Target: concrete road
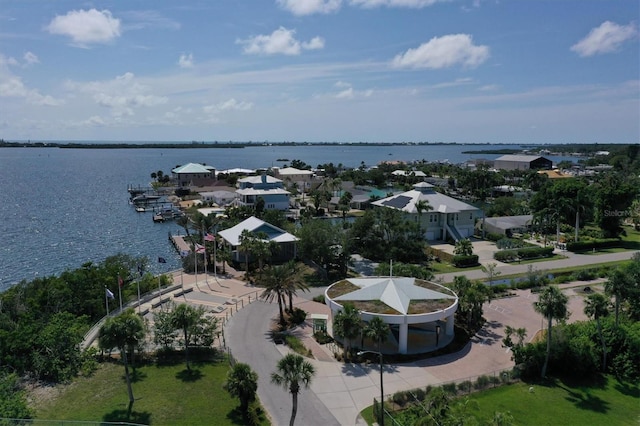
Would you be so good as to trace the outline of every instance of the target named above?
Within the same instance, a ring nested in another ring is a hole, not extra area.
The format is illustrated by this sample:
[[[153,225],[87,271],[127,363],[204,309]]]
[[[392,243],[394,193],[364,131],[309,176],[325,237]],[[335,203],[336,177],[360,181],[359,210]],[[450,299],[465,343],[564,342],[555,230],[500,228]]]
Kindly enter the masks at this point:
[[[271,319],[277,317],[278,305],[265,303],[260,301],[247,306],[239,311],[230,319],[225,328],[226,343],[238,361],[249,364],[258,375],[258,395],[264,407],[271,416],[274,425],[288,425],[290,420],[292,405],[292,395],[283,388],[272,384],[270,379],[271,375],[276,369],[277,362],[282,358],[282,354],[269,337],[269,331],[272,323]],[[298,409],[295,421],[296,425],[308,425],[339,426],[340,424],[311,389],[302,389],[298,397]]]

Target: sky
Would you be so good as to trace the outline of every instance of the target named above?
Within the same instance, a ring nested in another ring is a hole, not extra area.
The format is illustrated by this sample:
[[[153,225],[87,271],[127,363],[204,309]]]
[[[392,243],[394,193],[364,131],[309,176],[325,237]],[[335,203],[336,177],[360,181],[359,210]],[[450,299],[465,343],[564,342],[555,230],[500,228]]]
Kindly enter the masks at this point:
[[[638,143],[640,139],[640,2],[633,0],[243,0],[151,1],[0,0],[0,137],[4,140],[214,141],[542,143]]]

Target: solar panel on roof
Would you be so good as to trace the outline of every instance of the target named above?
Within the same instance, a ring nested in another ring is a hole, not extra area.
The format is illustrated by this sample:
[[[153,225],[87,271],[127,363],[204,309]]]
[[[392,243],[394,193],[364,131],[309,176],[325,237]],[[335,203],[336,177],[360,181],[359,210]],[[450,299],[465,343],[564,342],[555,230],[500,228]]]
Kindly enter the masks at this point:
[[[391,198],[382,202],[383,205],[393,207],[399,209],[401,209],[405,207],[412,199],[412,198],[407,196],[399,195],[399,196]]]

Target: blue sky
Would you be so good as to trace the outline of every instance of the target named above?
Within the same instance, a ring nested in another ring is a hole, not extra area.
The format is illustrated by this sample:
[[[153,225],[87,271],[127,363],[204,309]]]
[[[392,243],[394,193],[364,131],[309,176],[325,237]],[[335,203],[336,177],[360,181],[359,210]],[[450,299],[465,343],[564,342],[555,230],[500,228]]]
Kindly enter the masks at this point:
[[[217,141],[421,141],[516,143],[638,142],[640,138],[640,2],[634,0],[311,0],[90,1],[0,0],[0,137],[9,140]]]

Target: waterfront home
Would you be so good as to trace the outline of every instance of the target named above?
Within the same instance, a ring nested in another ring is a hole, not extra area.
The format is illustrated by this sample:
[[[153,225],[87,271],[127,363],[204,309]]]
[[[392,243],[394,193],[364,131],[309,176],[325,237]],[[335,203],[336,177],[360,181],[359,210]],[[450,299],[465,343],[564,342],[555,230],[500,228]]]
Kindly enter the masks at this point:
[[[276,243],[279,248],[274,254],[272,260],[279,261],[287,261],[296,257],[296,243],[299,239],[291,234],[279,228],[253,216],[232,227],[221,231],[217,234],[222,238],[224,244],[230,247],[233,260],[237,262],[244,262],[246,254],[240,248],[242,243],[241,236],[244,230],[256,235],[259,234],[266,236],[265,241]]]
[[[172,169],[172,176],[173,180],[179,187],[196,186],[204,186],[204,184],[210,184],[215,182],[215,169],[214,167],[196,163],[189,163]]]
[[[311,187],[311,183],[314,177],[314,172],[310,170],[303,170],[291,167],[282,168],[276,167],[271,168],[275,177],[281,179],[289,187],[295,186],[300,192],[309,192]]]
[[[518,215],[516,216],[488,217],[481,222],[479,222],[480,228],[484,227],[484,230],[488,233],[503,235],[507,237],[511,237],[515,234],[519,233],[522,234],[530,231],[533,220],[533,215]]]
[[[226,206],[232,204],[237,197],[236,191],[221,189],[221,190],[202,192],[200,192],[201,199],[203,202],[214,203],[220,206]]]
[[[254,207],[260,198],[264,201],[264,208],[267,210],[281,210],[285,211],[289,209],[289,202],[290,192],[284,189],[282,180],[276,178],[265,174],[261,174],[263,175],[246,177],[238,180],[239,189],[235,190],[238,197],[237,203],[241,206]]]
[[[450,238],[456,241],[473,235],[476,220],[484,215],[482,211],[476,207],[436,191],[434,186],[425,182],[421,182],[412,186],[415,189],[372,202],[371,204],[378,208],[390,208],[398,210],[417,221],[425,232],[424,236],[428,240],[446,240]],[[420,207],[425,203],[431,207],[425,210]]]

